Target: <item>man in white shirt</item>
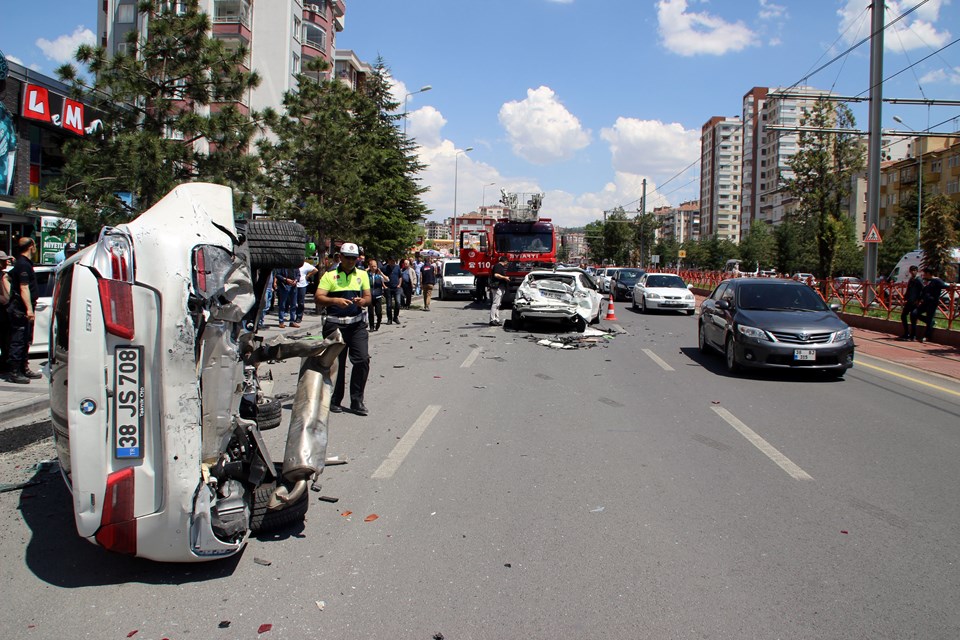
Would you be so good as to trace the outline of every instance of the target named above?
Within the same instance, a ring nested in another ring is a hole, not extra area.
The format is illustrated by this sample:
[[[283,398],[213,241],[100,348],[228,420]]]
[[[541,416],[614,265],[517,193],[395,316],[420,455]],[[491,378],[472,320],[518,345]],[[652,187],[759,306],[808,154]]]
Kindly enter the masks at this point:
[[[296,301],[294,315],[290,326],[296,328],[300,327],[303,317],[305,305],[306,290],[308,285],[308,278],[319,271],[315,266],[306,261],[302,265],[299,269],[299,276],[296,286]]]

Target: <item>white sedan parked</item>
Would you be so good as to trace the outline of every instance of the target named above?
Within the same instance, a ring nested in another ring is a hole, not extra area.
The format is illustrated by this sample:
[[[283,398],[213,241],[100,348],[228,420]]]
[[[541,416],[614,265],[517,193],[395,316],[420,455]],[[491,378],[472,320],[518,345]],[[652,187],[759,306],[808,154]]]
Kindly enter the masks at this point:
[[[685,311],[689,315],[694,315],[696,304],[694,294],[690,291],[691,285],[686,285],[678,275],[666,273],[645,273],[633,287],[632,307],[635,311],[639,307],[643,313],[650,309],[677,310]]]

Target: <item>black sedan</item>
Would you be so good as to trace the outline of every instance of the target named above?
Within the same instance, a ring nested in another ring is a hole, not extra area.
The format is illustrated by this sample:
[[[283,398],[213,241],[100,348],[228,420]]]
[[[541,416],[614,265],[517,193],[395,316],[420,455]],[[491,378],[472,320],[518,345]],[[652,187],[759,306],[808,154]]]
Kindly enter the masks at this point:
[[[851,330],[821,298],[814,289],[802,283],[786,280],[739,278],[722,281],[702,304],[699,322],[699,349],[704,353],[716,349],[724,354],[728,371],[735,373],[744,368],[818,369],[839,378],[853,365],[854,345]]]
[[[615,300],[619,301],[632,299],[632,293],[633,287],[641,276],[645,273],[645,269],[633,268],[620,268],[616,274],[611,280],[610,289],[614,296]]]

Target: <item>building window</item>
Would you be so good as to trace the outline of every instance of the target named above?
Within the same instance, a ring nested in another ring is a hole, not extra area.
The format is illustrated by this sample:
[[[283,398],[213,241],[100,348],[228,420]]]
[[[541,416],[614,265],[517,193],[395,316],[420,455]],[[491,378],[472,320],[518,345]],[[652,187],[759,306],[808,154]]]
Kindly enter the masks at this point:
[[[327,50],[326,43],[327,39],[327,35],[325,30],[311,23],[304,23],[303,36],[303,41],[308,44],[324,52]]]
[[[127,42],[118,42],[116,46],[116,51],[118,55],[130,55],[134,50],[133,45]]]
[[[117,23],[130,24],[135,21],[136,12],[136,8],[134,4],[122,4],[117,6]]]
[[[214,9],[213,23],[240,23],[249,28],[251,26],[250,19],[251,9],[249,0],[215,0]]]
[[[301,38],[302,26],[302,19],[298,16],[293,16],[293,34],[296,41],[300,42]]]
[[[301,69],[301,58],[296,52],[292,52],[291,69],[291,73],[295,75],[300,73]]]

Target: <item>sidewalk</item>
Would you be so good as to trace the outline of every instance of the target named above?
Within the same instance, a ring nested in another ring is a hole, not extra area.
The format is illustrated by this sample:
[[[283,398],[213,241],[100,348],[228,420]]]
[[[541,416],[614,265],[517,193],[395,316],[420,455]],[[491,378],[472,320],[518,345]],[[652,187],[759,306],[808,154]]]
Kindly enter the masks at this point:
[[[960,349],[935,343],[899,342],[893,335],[857,328],[853,328],[857,353],[866,355],[960,380]],[[48,381],[44,378],[26,385],[14,384],[0,380],[0,430],[24,418],[36,415],[38,419],[43,419],[49,410]],[[312,303],[310,303],[301,328],[282,330],[287,333],[320,332],[320,316],[311,315]],[[261,333],[266,338],[281,332],[276,326],[276,317],[267,318],[268,327]],[[44,358],[33,358],[30,363],[33,369],[40,370]],[[386,324],[381,330],[387,331]]]

